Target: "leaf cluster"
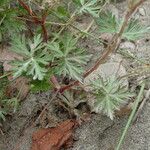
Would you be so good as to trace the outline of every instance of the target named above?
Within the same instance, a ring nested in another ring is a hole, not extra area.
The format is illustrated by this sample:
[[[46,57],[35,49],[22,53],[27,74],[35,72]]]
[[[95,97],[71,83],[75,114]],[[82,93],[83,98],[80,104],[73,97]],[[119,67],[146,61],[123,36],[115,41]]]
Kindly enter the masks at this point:
[[[1,37],[0,41],[5,38],[13,35],[14,34],[20,33],[22,31],[26,29],[25,24],[20,20],[16,18],[20,15],[20,10],[16,7],[14,2],[12,2],[9,0],[1,0],[0,3],[0,37]]]
[[[130,97],[134,96],[134,94],[129,92],[127,88],[123,85],[123,81],[121,80],[119,80],[112,76],[113,77],[111,77],[107,79],[100,78],[92,81],[91,84],[91,85],[93,88],[93,94],[95,95],[96,99],[96,100],[93,112],[94,111],[97,112],[102,112],[108,116],[112,119],[114,118],[114,112],[115,110],[119,110],[122,105],[126,103],[127,103],[127,101]]]
[[[94,17],[98,17],[99,15],[99,11],[101,7],[99,6],[97,6],[98,0],[91,0],[93,1],[89,0],[74,0],[74,1],[77,5],[79,9],[78,13],[80,14],[87,13],[93,16]]]
[[[43,80],[47,71],[48,70],[44,67],[49,64],[50,58],[51,57],[49,53],[46,51],[45,46],[42,41],[41,35],[40,35],[33,37],[33,40],[27,39],[26,40],[25,36],[17,37],[13,38],[11,45],[11,50],[18,54],[19,54],[24,58],[21,60],[16,60],[13,62],[12,62],[14,73],[14,77],[16,78],[20,76],[24,73],[26,73],[27,76],[32,76],[34,80],[38,79],[39,80]]]
[[[99,17],[100,18],[96,18],[95,20],[99,28],[99,31],[102,33],[110,33],[112,34],[119,33],[120,29],[122,25],[123,20],[119,19],[116,18],[111,12],[107,11],[108,12],[102,12]],[[150,27],[148,27],[141,25],[139,21],[136,19],[131,19],[128,23],[128,24],[125,30],[122,35],[123,38],[129,40],[133,41],[138,39],[142,37],[144,33],[150,32]]]
[[[85,65],[89,60],[91,56],[92,55],[87,55],[83,49],[77,47],[77,39],[73,38],[74,37],[70,34],[67,34],[59,38],[57,42],[48,43],[47,46],[51,54],[51,58],[52,62],[57,64],[57,66],[55,68],[55,73],[59,75],[67,76],[73,79],[77,79],[77,80],[81,81],[81,76],[83,72],[83,68],[82,65]]]
[[[46,43],[42,42],[41,36],[39,35],[34,37],[33,40],[26,39],[25,36],[20,37],[20,38],[16,37],[12,40],[11,47],[12,45],[11,50],[18,54],[22,56],[24,58],[21,60],[16,60],[12,62],[14,73],[14,77],[16,78],[20,76],[25,73],[25,75],[34,77],[33,78],[33,80],[43,80],[48,70],[53,70],[54,73],[59,75],[59,76],[63,75],[64,77],[67,76],[73,79],[77,79],[77,80],[81,81],[81,78],[83,71],[82,65],[85,65],[89,59],[90,59],[91,55],[86,55],[83,49],[78,48],[77,45],[77,39],[75,39],[72,35],[66,34],[58,39],[56,42],[52,42]],[[47,66],[51,63],[52,67],[48,68],[50,67]]]

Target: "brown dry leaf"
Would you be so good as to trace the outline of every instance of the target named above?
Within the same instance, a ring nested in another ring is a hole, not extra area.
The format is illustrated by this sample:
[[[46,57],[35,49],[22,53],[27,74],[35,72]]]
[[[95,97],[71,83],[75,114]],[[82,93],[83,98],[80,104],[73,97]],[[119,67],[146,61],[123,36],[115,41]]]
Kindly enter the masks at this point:
[[[19,92],[20,92],[19,97],[20,101],[21,100],[25,99],[29,91],[29,86],[28,82],[29,82],[27,78],[23,77],[18,77],[20,78],[17,78],[14,82],[10,83],[6,90],[6,95],[9,97],[17,96],[15,95]]]
[[[10,52],[8,47],[4,47],[3,49],[0,49],[0,62],[3,62],[4,70],[5,71],[10,71],[12,67],[9,63],[13,60],[17,59],[20,60],[22,59],[22,57],[15,53],[11,51]]]
[[[122,107],[120,110],[116,111],[116,116],[120,117],[125,116],[130,114],[132,110],[131,105],[127,105],[127,106]]]
[[[32,145],[31,150],[59,150],[64,146],[71,143],[70,142],[74,139],[72,138],[74,129],[76,127],[77,123],[75,120],[67,120],[63,122],[62,122],[59,124],[54,128],[40,129],[37,131],[33,133],[32,141]]]

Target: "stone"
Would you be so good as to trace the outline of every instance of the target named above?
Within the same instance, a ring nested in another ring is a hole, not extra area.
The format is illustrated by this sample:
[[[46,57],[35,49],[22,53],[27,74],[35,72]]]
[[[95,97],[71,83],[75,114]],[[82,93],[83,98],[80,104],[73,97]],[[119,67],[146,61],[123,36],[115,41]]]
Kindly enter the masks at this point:
[[[132,42],[126,41],[121,43],[119,48],[121,49],[125,49],[129,50],[134,51],[136,48],[135,44]]]
[[[85,90],[88,91],[92,91],[92,86],[91,88],[90,83],[91,81],[96,79],[100,77],[98,76],[100,76],[105,79],[106,78],[110,78],[108,77],[114,76],[118,77],[123,76],[127,74],[126,69],[120,64],[122,63],[114,62],[109,62],[104,64],[103,64],[98,67],[98,69],[97,69],[87,77],[85,78],[84,82]],[[125,78],[123,83],[125,87],[126,85],[128,88],[128,80],[126,79]]]
[[[140,9],[139,7],[139,11],[138,9],[140,15],[143,16],[147,15],[146,14],[146,11],[145,10],[142,6]]]

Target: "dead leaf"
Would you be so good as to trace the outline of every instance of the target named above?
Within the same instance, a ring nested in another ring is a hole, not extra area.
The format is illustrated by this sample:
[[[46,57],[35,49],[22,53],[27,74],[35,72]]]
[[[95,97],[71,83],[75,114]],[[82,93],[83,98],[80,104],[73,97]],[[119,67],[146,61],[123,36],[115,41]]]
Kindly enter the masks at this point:
[[[125,116],[130,114],[132,110],[131,105],[127,105],[127,106],[122,107],[120,110],[116,111],[116,116],[121,117]]]
[[[25,99],[29,91],[29,86],[28,82],[29,82],[27,78],[23,77],[20,77],[18,78],[13,82],[10,83],[6,90],[6,95],[9,97],[13,97],[17,95],[18,93],[19,92],[20,92],[19,97],[20,101],[21,100]]]
[[[31,150],[58,150],[69,143],[69,145],[72,140],[73,142],[73,137],[72,139],[74,128],[76,127],[77,123],[75,120],[67,120],[59,124],[54,128],[40,129],[37,131],[33,133],[32,141],[32,145]]]
[[[4,47],[3,49],[0,49],[0,62],[3,62],[4,71],[10,71],[12,67],[9,63],[13,60],[18,59],[19,60],[23,59],[21,56],[11,51],[10,51],[8,47]]]

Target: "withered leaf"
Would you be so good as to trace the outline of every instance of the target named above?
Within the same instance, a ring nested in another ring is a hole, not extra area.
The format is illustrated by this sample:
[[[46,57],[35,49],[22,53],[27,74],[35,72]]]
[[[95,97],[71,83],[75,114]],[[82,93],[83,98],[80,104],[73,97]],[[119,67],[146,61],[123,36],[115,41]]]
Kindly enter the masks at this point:
[[[21,100],[25,99],[29,91],[29,86],[28,82],[29,82],[27,78],[23,77],[20,77],[18,78],[13,82],[9,84],[6,90],[6,93],[7,97],[12,97],[16,96],[16,93],[17,95],[19,91],[19,99]]]
[[[75,120],[67,120],[59,124],[55,127],[54,128],[40,129],[37,131],[33,133],[32,141],[32,145],[31,150],[61,150],[59,149],[66,145],[72,141],[73,132],[77,123]]]

